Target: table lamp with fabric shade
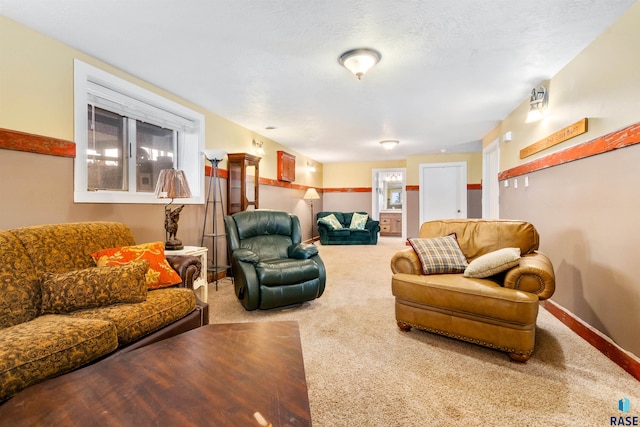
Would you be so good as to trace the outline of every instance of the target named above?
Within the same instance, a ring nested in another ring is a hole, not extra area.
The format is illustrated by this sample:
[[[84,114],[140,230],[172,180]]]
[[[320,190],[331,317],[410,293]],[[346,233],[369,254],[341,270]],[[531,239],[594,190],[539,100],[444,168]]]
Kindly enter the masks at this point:
[[[171,202],[165,206],[165,224],[164,222],[166,240],[165,245],[165,250],[180,250],[184,248],[181,240],[176,238],[180,213],[184,207],[184,204],[174,209],[170,206],[175,198],[188,198],[192,197],[184,171],[173,169],[165,169],[160,171],[155,191],[156,198],[170,198]]]

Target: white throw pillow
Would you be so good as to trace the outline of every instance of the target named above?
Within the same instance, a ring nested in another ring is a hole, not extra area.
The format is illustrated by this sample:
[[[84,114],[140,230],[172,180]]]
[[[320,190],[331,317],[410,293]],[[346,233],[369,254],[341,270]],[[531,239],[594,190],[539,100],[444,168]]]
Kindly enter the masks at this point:
[[[466,268],[464,272],[464,277],[481,278],[485,278],[507,270],[520,264],[521,254],[520,248],[503,248],[483,255],[473,260]]]

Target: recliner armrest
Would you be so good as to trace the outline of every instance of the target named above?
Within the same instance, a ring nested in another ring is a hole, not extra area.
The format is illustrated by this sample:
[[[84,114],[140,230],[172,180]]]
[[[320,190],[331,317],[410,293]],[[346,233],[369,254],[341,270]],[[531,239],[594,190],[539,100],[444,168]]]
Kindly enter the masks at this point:
[[[315,245],[300,243],[298,244],[294,244],[288,247],[287,252],[289,258],[300,259],[307,259],[319,254],[318,253],[318,249]]]
[[[555,275],[551,261],[547,256],[539,252],[536,252],[522,257],[519,265],[511,269],[506,273],[504,281],[504,287],[529,292],[537,295],[540,300],[546,299],[552,296],[555,290]]]
[[[199,276],[202,267],[200,257],[189,255],[167,255],[166,258],[170,265],[178,274],[182,278],[182,283],[178,286],[193,289],[193,280]]]
[[[418,257],[415,252],[413,248],[408,248],[399,252],[398,252],[392,257],[391,262],[391,269],[394,274],[399,273],[405,273],[409,274],[422,275],[422,266]]]
[[[233,250],[232,257],[235,259],[242,262],[246,262],[254,265],[254,266],[258,264],[260,260],[259,256],[254,252],[248,249],[242,248],[234,251]]]

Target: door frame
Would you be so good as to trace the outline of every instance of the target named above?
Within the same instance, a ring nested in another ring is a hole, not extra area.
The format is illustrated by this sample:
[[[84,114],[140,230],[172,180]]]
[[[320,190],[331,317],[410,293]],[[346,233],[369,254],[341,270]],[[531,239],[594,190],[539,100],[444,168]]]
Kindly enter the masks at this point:
[[[467,207],[467,162],[445,162],[443,163],[425,163],[419,164],[419,211],[420,225],[425,222],[425,213],[423,208],[424,204],[424,198],[425,198],[423,185],[425,170],[429,168],[435,168],[452,167],[459,168],[460,180],[460,184],[458,189],[461,203],[460,212],[460,218],[468,218]]]
[[[498,175],[500,167],[500,151],[499,138],[497,138],[483,149],[482,176],[482,217],[487,218],[492,217],[490,216],[493,207],[498,214],[494,218],[500,218],[499,201],[499,186]],[[490,168],[490,162],[487,160],[494,152],[497,153],[497,165],[493,165],[496,167]],[[495,200],[496,206],[491,206],[491,198],[492,192],[495,192],[497,196]]]
[[[380,209],[378,201],[378,183],[380,175],[387,172],[398,172],[402,173],[401,189],[402,188],[401,194],[403,202],[402,217],[402,241],[406,240],[407,232],[407,208],[406,185],[407,175],[406,168],[377,168],[372,170],[372,206],[371,215],[372,219],[379,221]]]

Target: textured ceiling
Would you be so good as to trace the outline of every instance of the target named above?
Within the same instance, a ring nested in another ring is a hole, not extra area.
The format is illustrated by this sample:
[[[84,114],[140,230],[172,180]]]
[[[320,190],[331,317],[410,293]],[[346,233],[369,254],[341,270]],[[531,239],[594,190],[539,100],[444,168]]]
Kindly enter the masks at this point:
[[[531,88],[554,75],[629,8],[636,0],[411,0],[149,0],[0,0],[1,14],[123,70],[321,162],[366,161],[403,158],[415,154],[481,150],[480,139],[528,97]],[[373,47],[382,54],[381,62],[359,81],[337,63],[342,52],[357,47]],[[397,138],[401,143],[391,152],[384,151],[378,141]]]

